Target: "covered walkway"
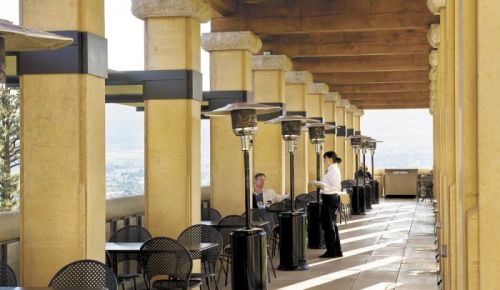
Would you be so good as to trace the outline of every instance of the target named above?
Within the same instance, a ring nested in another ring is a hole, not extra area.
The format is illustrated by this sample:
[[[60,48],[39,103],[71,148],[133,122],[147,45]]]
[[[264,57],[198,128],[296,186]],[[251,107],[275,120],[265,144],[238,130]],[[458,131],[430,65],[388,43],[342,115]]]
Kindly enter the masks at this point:
[[[435,223],[433,208],[431,203],[418,203],[413,199],[382,199],[380,205],[373,205],[373,210],[367,212],[366,216],[354,216],[347,224],[343,224],[339,227],[344,255],[341,259],[319,259],[318,257],[324,250],[308,250],[310,270],[301,272],[295,271],[289,272],[277,271],[278,279],[273,279],[269,285],[269,289],[297,290],[302,289],[377,290],[394,289],[429,290],[438,289],[437,280],[438,265],[436,261],[436,250],[434,229]],[[279,259],[274,259],[275,266],[279,263]]]

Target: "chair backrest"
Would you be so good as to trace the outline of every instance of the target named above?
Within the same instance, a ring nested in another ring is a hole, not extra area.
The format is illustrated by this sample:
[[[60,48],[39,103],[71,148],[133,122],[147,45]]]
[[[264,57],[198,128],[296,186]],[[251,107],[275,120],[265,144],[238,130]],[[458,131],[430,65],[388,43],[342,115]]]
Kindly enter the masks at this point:
[[[300,211],[305,209],[307,205],[304,202],[297,200],[295,202],[295,210]],[[283,204],[284,203],[286,207],[286,211],[289,211],[291,207],[291,200],[285,199],[287,200],[283,200]]]
[[[212,208],[202,208],[201,211],[201,220],[206,221],[219,222],[222,218],[222,216],[216,209]]]
[[[191,253],[192,259],[200,259],[205,262],[208,262],[213,265],[217,262],[223,246],[223,241],[221,236],[217,230],[212,227],[207,225],[200,225],[193,225],[184,230],[179,236],[177,240],[184,245],[188,244],[209,243],[213,243],[217,244],[217,246],[201,252],[197,252]]]
[[[181,243],[173,239],[165,237],[157,237],[149,240],[142,245],[139,255],[141,265],[144,271],[145,279],[149,285],[152,280],[161,276],[166,276],[173,280],[177,280],[186,281],[186,287],[188,284],[192,269],[193,263],[190,253]]]
[[[252,208],[250,214],[251,212],[251,219],[254,224],[255,227],[257,223],[266,222],[268,222],[260,228],[264,229],[269,238],[270,234],[271,236],[274,226],[274,219],[271,213],[264,209]],[[243,213],[241,216],[245,218],[247,214]]]
[[[231,215],[224,217],[218,224],[218,225],[223,227],[219,227],[219,232],[222,238],[223,242],[223,247],[229,246],[230,242],[230,237],[231,233],[238,229],[245,227],[246,223],[246,221],[244,217],[236,215]]]
[[[123,227],[113,234],[109,240],[109,242],[113,242],[117,243],[122,242],[144,242],[152,238],[152,237],[148,230],[143,227],[135,225],[129,225]],[[126,261],[138,261],[138,254],[134,253],[121,253],[117,254],[114,254],[116,263],[120,263]],[[112,265],[113,267],[117,267],[117,265]]]
[[[3,262],[0,261],[0,287],[14,287],[18,286],[17,283],[17,279],[15,274],[11,267],[7,264]]]
[[[342,190],[346,190],[348,193],[352,194],[353,190],[354,182],[353,180],[345,180],[341,182],[341,186]]]
[[[74,288],[106,288],[110,290],[117,290],[117,280],[111,269],[101,262],[93,260],[80,260],[71,263],[65,266],[55,274],[49,284],[49,287],[60,288],[65,288],[69,289]]]

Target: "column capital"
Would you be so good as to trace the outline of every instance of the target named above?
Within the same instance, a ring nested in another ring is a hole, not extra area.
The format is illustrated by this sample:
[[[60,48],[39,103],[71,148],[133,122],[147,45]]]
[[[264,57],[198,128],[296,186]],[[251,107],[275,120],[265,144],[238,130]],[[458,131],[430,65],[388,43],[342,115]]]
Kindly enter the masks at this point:
[[[348,113],[355,113],[357,109],[357,106],[353,104],[349,104],[351,105],[346,108],[346,109]]]
[[[253,55],[252,58],[252,66],[253,70],[277,70],[290,71],[292,67],[292,63],[289,57],[285,55]]]
[[[432,13],[435,15],[439,15],[440,13],[440,9],[445,7],[446,5],[446,0],[427,0],[427,5],[431,13]]]
[[[132,0],[132,11],[133,15],[140,19],[145,19],[155,17],[191,17],[203,22],[208,22],[211,17],[211,7],[207,0]]]
[[[431,66],[432,67],[437,67],[438,65],[438,50],[432,50],[429,55],[429,63]]]
[[[257,52],[262,48],[262,43],[259,37],[250,31],[237,31],[235,32],[223,32],[203,33],[201,40],[203,49],[208,52],[212,51],[235,50],[247,50],[253,53]]]
[[[347,108],[351,106],[351,104],[348,100],[344,99],[340,99],[338,102],[337,100],[336,107]]]
[[[329,86],[327,84],[323,83],[310,83],[307,89],[307,93],[310,94],[323,94],[321,95],[327,94],[329,90]]]
[[[364,110],[362,109],[356,109],[354,112],[354,116],[357,117],[362,117],[364,114]]]
[[[324,97],[324,101],[335,102],[339,101],[341,99],[340,94],[341,93],[335,92],[328,92]]]
[[[434,48],[437,48],[440,42],[440,24],[431,24],[429,29],[428,32],[427,36],[429,44]]]
[[[432,67],[429,72],[429,80],[433,82],[436,82],[437,80],[438,75],[437,70],[437,68],[433,67]]]
[[[311,73],[307,71],[290,71],[285,74],[285,80],[287,84],[308,84],[312,83],[313,79],[313,77]]]
[[[437,82],[435,81],[431,81],[429,85],[429,89],[431,92],[435,91],[433,92],[437,92],[437,87],[438,89]]]

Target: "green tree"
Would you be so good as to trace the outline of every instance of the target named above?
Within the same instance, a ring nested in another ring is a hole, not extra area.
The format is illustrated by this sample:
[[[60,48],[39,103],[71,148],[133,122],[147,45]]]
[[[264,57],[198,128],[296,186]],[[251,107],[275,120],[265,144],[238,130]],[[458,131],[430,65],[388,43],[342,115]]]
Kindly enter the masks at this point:
[[[7,89],[0,93],[0,211],[7,211],[17,209],[19,201],[19,174],[12,174],[12,169],[20,165],[20,126],[19,109],[20,101],[18,89]]]

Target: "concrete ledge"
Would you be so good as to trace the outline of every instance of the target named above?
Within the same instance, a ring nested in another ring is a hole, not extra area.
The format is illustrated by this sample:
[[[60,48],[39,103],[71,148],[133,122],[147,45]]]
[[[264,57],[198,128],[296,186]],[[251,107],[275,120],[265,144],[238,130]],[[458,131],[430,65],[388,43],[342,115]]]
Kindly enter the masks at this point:
[[[327,84],[323,83],[311,83],[308,87],[307,93],[310,94],[321,94],[323,95],[328,93],[329,91],[329,87]]]
[[[429,55],[429,63],[431,66],[432,67],[437,67],[438,65],[438,51],[436,50],[432,50]]]
[[[290,71],[285,74],[285,80],[287,84],[308,84],[312,83],[313,79],[313,77],[311,73],[307,71]]]
[[[324,101],[335,102],[339,101],[341,98],[340,93],[336,92],[328,92],[324,97]]]
[[[253,70],[277,70],[290,71],[292,67],[292,63],[289,57],[282,55],[257,55],[252,57],[252,66]]]
[[[440,42],[440,25],[438,24],[431,24],[427,36],[429,44],[434,48],[437,48]]]
[[[211,17],[211,7],[207,0],[132,0],[132,14],[138,18],[143,19],[143,20],[152,17],[192,17],[202,22],[208,22]]]
[[[201,43],[202,48],[207,51],[239,50],[247,50],[253,53],[257,53],[262,47],[262,43],[259,37],[253,33],[249,31],[240,31],[236,32],[224,32],[204,33],[202,34]]]

